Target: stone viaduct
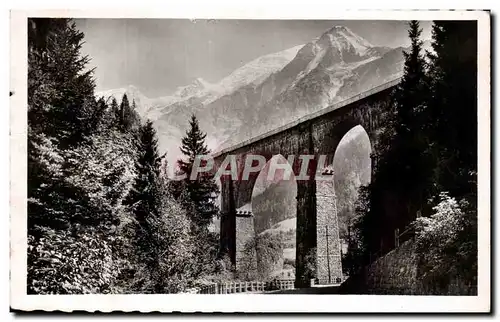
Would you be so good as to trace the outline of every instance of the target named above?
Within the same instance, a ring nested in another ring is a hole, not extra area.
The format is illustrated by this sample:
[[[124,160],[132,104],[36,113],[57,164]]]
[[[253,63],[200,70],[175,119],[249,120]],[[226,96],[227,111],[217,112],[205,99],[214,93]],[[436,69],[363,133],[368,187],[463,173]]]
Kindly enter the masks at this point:
[[[331,165],[338,143],[348,131],[357,125],[361,125],[369,136],[373,151],[381,121],[381,115],[390,103],[390,94],[400,81],[399,78],[389,82],[264,134],[213,154],[217,168],[227,156],[233,155],[238,166],[238,181],[228,176],[221,177],[221,213],[220,240],[222,249],[228,253],[233,263],[238,267],[239,253],[245,240],[254,235],[251,207],[252,192],[259,172],[251,173],[248,180],[240,180],[246,156],[250,154],[263,155],[267,161],[276,155],[281,155],[285,158],[295,156],[291,165],[294,173],[298,173],[303,160],[299,159],[299,155],[327,155],[326,166]],[[333,190],[333,181],[318,181],[313,177],[317,170],[317,163],[311,162],[307,170],[310,175],[309,180],[297,180],[296,213],[296,244],[295,283],[297,287],[307,286],[310,278],[318,278],[321,283],[334,283],[338,277],[342,278],[341,257],[338,222]],[[333,276],[333,280],[328,282],[327,277]],[[323,234],[326,227],[328,234]],[[328,251],[325,244],[330,244]],[[374,167],[372,158],[372,172]]]

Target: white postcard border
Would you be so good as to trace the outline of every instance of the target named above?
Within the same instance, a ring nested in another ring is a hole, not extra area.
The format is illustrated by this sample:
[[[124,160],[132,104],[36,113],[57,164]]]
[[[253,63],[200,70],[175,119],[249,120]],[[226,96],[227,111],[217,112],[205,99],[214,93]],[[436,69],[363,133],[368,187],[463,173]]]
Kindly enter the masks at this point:
[[[491,200],[490,189],[490,20],[488,11],[347,11],[328,12],[319,7],[288,5],[278,11],[272,7],[266,8],[240,9],[235,6],[221,6],[208,3],[193,7],[178,4],[152,9],[49,10],[11,11],[11,89],[15,93],[10,99],[10,221],[10,240],[11,308],[22,310],[55,310],[68,311],[79,310],[108,312],[112,311],[209,312],[482,312],[489,311],[491,298],[490,279],[491,244],[490,227]],[[220,295],[26,295],[27,240],[26,236],[27,218],[27,138],[26,134],[27,110],[27,17],[59,17],[139,18],[242,19],[269,19],[410,20],[478,20],[478,157],[478,246],[478,296],[408,296],[344,295],[252,295],[244,294]]]

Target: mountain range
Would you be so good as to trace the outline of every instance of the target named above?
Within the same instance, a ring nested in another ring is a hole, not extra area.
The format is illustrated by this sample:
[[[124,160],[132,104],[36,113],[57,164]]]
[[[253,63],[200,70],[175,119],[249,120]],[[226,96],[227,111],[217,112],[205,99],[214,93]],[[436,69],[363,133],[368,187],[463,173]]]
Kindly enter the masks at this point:
[[[237,69],[214,85],[198,77],[190,85],[179,87],[173,94],[156,98],[145,97],[135,86],[99,92],[97,96],[116,97],[119,103],[124,93],[136,103],[137,111],[141,117],[152,119],[158,132],[160,153],[167,152],[167,159],[172,163],[181,156],[179,148],[181,138],[185,133],[191,113],[195,114],[199,120],[201,129],[207,133],[207,144],[212,151],[217,151],[271,130],[303,116],[317,111],[337,102],[341,101],[401,76],[403,71],[403,47],[392,48],[373,45],[344,26],[335,26],[308,43],[258,58]]]

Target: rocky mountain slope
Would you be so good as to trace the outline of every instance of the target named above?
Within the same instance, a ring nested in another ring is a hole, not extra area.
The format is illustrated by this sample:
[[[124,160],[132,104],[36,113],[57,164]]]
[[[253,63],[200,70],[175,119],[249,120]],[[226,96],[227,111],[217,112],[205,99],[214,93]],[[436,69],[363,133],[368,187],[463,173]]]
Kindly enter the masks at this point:
[[[200,78],[195,79],[190,85],[180,87],[170,95],[154,98],[149,98],[142,94],[135,86],[131,85],[124,88],[115,89],[99,92],[96,96],[102,96],[109,100],[113,96],[119,103],[125,92],[131,101],[135,100],[138,112],[142,117],[153,120],[158,131],[160,148],[163,152],[168,150],[170,159],[175,160],[179,155],[178,145],[186,129],[187,121],[192,113],[198,114],[200,110],[217,100],[230,95],[245,86],[256,86],[265,80],[273,73],[280,70],[294,58],[302,45],[282,51],[262,56],[240,67],[216,84],[212,84]],[[212,149],[217,147],[219,139],[209,133],[209,144]],[[207,131],[207,122],[201,120],[203,129]]]
[[[236,70],[216,84],[211,84],[201,79],[197,79],[191,84],[177,89],[172,95],[156,98],[147,98],[134,87],[103,92],[99,95],[121,97],[125,91],[137,103],[139,115],[153,120],[158,131],[161,151],[166,153],[171,162],[180,156],[178,147],[187,127],[190,114],[195,113],[200,121],[201,128],[207,133],[207,142],[212,151],[219,150],[265,132],[394,79],[402,75],[403,67],[403,47],[394,48],[374,46],[367,41],[344,26],[335,26],[319,37],[302,46],[297,46],[284,51],[260,57]]]

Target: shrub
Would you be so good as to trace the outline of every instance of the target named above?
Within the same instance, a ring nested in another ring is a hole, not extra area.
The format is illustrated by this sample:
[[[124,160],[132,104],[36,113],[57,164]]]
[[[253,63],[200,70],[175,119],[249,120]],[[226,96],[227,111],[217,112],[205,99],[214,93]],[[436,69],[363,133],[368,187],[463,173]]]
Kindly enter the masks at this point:
[[[109,293],[110,287],[119,272],[113,261],[111,245],[115,242],[115,237],[111,235],[106,235],[94,230],[87,229],[73,232],[53,230],[46,228],[40,238],[36,238],[32,235],[28,236],[28,279],[28,294],[77,294],[100,293]]]
[[[193,247],[194,243],[190,234],[190,224],[185,211],[181,207],[173,198],[167,195],[163,197],[162,206],[162,211],[159,218],[151,217],[147,219],[152,232],[151,236],[154,247],[154,263],[152,267],[148,267],[147,272],[151,275],[146,277],[151,280],[142,290],[146,293],[177,293],[186,289],[192,281],[195,273],[195,263],[196,259],[193,256]]]
[[[435,285],[435,288],[445,288],[454,281],[459,280],[464,281],[473,289],[477,282],[477,211],[474,205],[474,200],[464,198],[459,201],[445,193],[440,193],[440,201],[434,208],[434,214],[429,217],[420,217],[415,222],[417,251],[421,260],[420,272],[424,281],[428,285]]]

